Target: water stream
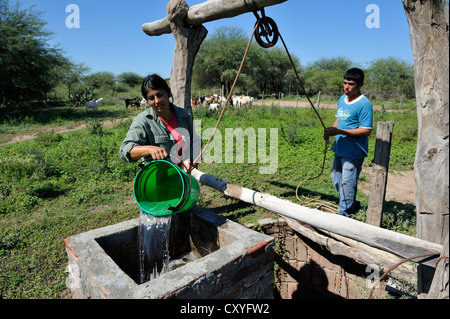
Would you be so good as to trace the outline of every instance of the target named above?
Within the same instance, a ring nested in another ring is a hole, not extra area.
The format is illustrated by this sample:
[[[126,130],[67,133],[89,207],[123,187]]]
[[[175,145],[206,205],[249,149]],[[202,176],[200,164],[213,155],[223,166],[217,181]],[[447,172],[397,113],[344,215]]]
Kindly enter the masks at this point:
[[[163,274],[180,267],[199,258],[191,251],[176,259],[170,260],[169,247],[169,234],[172,217],[168,216],[157,217],[141,211],[139,221],[139,284],[149,281]]]
[[[168,271],[169,267],[169,232],[171,220],[171,216],[157,217],[153,216],[142,211],[140,212],[139,235],[139,279],[141,284],[151,280]]]

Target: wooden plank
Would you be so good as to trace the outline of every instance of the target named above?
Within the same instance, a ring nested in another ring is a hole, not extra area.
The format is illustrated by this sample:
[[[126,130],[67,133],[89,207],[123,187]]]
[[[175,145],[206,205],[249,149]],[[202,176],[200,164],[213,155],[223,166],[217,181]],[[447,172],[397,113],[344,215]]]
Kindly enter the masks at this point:
[[[388,172],[392,135],[394,124],[393,120],[388,122],[378,122],[377,127],[376,140],[371,179],[370,186],[370,191],[366,222],[369,224],[380,227],[382,222],[383,210],[388,177]]]
[[[259,10],[267,6],[271,6],[285,2],[286,0],[210,0],[190,7],[187,15],[185,19],[186,25],[195,26],[208,22],[225,18],[230,18],[252,11],[248,9]],[[154,22],[142,24],[142,28],[145,33],[150,36],[158,36],[164,34],[169,34],[172,32],[167,18],[162,19]]]
[[[448,262],[449,254],[449,234],[447,234],[437,265],[436,269],[430,288],[429,292],[427,296],[428,299],[442,299],[447,298],[448,300],[449,294],[449,269],[448,265],[449,261]]]
[[[213,188],[221,192],[226,195],[263,208],[283,216],[291,218],[316,228],[328,231],[343,236],[392,253],[405,258],[409,258],[420,254],[441,252],[442,245],[437,244],[371,225],[349,218],[335,214],[326,213],[319,210],[306,207],[263,193],[258,192],[239,186],[231,184],[215,176],[194,169],[191,174],[195,178],[202,184]],[[434,260],[414,260],[420,262],[435,268]]]

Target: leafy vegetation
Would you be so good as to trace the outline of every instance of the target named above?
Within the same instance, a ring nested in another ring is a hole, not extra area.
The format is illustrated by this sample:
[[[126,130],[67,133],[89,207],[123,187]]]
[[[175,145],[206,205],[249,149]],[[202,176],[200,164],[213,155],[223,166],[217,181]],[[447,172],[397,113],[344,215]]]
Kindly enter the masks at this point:
[[[315,95],[321,92],[336,98],[342,94],[342,81],[344,72],[353,67],[359,67],[366,72],[364,89],[367,95],[372,99],[414,98],[414,74],[413,65],[394,57],[381,58],[362,64],[356,63],[345,57],[320,58],[316,61],[305,66],[300,64],[300,59],[291,53],[292,59],[303,85],[298,82],[287,54],[283,48],[279,46],[268,49],[261,48],[257,43],[253,42],[250,48],[235,90],[237,94],[248,93],[254,96],[258,96],[265,92],[266,96],[273,93],[277,95],[280,91],[286,95],[297,93]],[[223,85],[228,93],[236,75],[248,42],[248,38],[242,29],[221,27],[204,41],[198,53],[193,72],[193,92],[208,91],[214,87],[216,95]]]
[[[138,208],[132,196],[132,184],[138,169],[136,164],[122,162],[118,155],[118,150],[130,124],[130,120],[123,120],[114,126],[102,125],[96,112],[86,114],[83,110],[60,106],[58,111],[67,115],[66,124],[83,118],[85,129],[64,133],[58,133],[51,130],[51,123],[47,123],[49,128],[32,140],[4,145],[0,149],[0,258],[0,292],[3,298],[65,298],[71,296],[65,284],[67,259],[63,240],[71,235],[138,217]],[[266,165],[258,161],[254,163],[235,163],[201,163],[199,169],[235,184],[267,193],[296,202],[295,189],[299,182],[319,174],[324,151],[323,130],[313,111],[306,108],[280,108],[273,105],[263,107],[257,106],[227,110],[219,127],[220,134],[225,134],[227,128],[278,128],[278,169],[275,174],[259,175],[259,167]],[[392,169],[412,169],[416,140],[411,136],[405,136],[402,132],[412,132],[417,125],[414,111],[383,112],[378,110],[375,114],[375,121],[394,120],[395,124],[390,164]],[[202,186],[199,204],[243,224],[256,221],[261,218],[275,214],[221,195],[208,187]],[[388,202],[383,226],[414,235],[415,215],[412,207],[395,202]],[[331,184],[329,174],[333,154],[330,145],[327,154],[325,172],[318,178],[301,185],[299,194],[314,192],[314,196],[331,203],[338,203],[337,195]],[[218,113],[201,107],[193,115],[202,122],[200,133],[204,141],[210,137],[207,129],[215,125]],[[122,117],[122,104],[105,108],[103,115]],[[332,122],[335,111],[331,109],[320,109],[320,114],[326,123]],[[367,196],[358,192],[359,200],[367,207]],[[356,218],[365,220],[364,208]],[[372,153],[374,146],[374,134],[370,140]],[[40,127],[39,123],[30,123],[30,127]],[[129,116],[139,111],[128,111]],[[365,165],[370,167],[370,160],[366,160]],[[244,151],[248,153],[248,142]]]

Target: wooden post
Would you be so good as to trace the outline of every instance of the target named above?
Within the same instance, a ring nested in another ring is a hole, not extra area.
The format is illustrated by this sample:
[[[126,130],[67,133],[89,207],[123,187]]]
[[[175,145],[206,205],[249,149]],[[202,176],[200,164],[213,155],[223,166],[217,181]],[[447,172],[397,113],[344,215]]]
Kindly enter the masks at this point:
[[[369,224],[380,227],[382,221],[384,200],[385,198],[388,175],[389,160],[390,154],[392,134],[394,125],[393,121],[388,122],[378,122],[377,125],[376,140],[371,179],[369,200],[366,221]]]
[[[449,235],[448,233],[444,243],[443,248],[440,256],[437,262],[437,266],[435,272],[429,292],[427,296],[428,299],[441,299],[448,298],[449,294],[449,269],[448,265],[449,247]]]
[[[414,171],[416,186],[417,237],[438,243],[443,243],[446,235],[449,231],[449,89],[449,3],[445,0],[419,1],[409,0],[402,0],[410,31],[415,73],[415,85],[418,128],[416,155],[414,165]]]
[[[195,58],[201,45],[207,34],[207,30],[203,27],[202,23],[224,18],[230,18],[245,13],[258,10],[287,1],[288,0],[211,0],[189,7],[184,0],[170,0],[167,6],[167,17],[157,21],[143,24],[142,28],[145,33],[150,36],[157,36],[168,33],[173,33],[176,43],[175,51],[171,76],[171,89],[174,99],[174,104],[183,108],[192,116],[191,99],[191,84],[192,72]]]
[[[317,108],[320,108],[320,103],[321,91],[319,91],[317,101]]]
[[[189,8],[184,0],[170,0],[167,6],[167,19],[175,39],[176,44],[171,75],[171,90],[174,97],[174,104],[185,109],[192,118],[191,95],[191,85],[192,71],[196,55],[203,41],[207,34],[207,30],[201,25],[189,28],[184,25],[184,20],[188,12]]]

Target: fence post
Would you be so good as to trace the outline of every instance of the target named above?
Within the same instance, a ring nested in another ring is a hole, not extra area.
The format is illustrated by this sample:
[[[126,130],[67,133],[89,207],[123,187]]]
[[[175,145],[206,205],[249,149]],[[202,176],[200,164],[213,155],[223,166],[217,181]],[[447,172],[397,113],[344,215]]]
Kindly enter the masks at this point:
[[[373,162],[372,173],[370,183],[370,190],[368,206],[366,219],[366,223],[380,227],[382,221],[384,200],[385,198],[388,175],[389,160],[390,154],[392,134],[394,125],[393,120],[388,122],[378,122],[377,127],[375,149]]]

